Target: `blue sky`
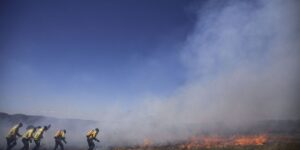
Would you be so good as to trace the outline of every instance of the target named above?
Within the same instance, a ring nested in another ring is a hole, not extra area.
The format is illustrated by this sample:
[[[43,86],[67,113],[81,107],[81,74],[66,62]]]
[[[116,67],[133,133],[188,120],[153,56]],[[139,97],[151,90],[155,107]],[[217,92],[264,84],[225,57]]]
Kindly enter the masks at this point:
[[[186,78],[185,68],[180,61],[179,51],[183,45],[188,35],[193,29],[195,21],[195,15],[191,6],[196,2],[179,0],[173,1],[123,1],[7,1],[2,1],[0,20],[1,56],[0,95],[1,111],[12,113],[23,113],[57,115],[57,113],[50,113],[64,109],[69,113],[61,116],[78,117],[70,115],[75,111],[80,112],[93,112],[89,109],[100,109],[111,105],[118,104],[127,109],[136,104],[144,97],[149,95],[162,96],[170,95],[177,88],[185,82]]]

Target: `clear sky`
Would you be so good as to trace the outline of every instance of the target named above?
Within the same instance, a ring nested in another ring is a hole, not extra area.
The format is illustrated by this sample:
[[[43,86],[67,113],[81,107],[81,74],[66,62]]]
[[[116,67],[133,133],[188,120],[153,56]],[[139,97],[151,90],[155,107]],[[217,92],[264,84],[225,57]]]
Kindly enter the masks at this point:
[[[1,1],[0,30],[0,56],[1,64],[0,85],[1,111],[12,113],[21,113],[49,115],[59,115],[54,111],[65,112],[62,116],[80,117],[76,113],[90,113],[98,109],[103,109],[116,104],[122,106],[125,110],[138,103],[140,99],[146,96],[166,96],[172,93],[176,88],[184,83],[186,78],[185,67],[181,64],[178,52],[187,36],[193,29],[195,21],[195,14],[191,7],[194,2],[181,0],[163,1],[158,0],[150,1],[131,0],[127,1],[120,0],[106,1],[54,1]]]

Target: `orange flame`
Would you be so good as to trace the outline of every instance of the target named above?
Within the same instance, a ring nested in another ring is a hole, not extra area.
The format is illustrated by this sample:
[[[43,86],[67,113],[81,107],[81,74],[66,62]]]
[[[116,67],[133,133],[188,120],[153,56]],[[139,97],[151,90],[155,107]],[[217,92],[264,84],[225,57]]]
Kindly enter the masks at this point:
[[[148,139],[144,139],[144,142],[142,147],[148,147],[152,144],[151,140]]]
[[[262,145],[266,143],[268,139],[267,135],[259,135],[255,136],[234,136],[230,138],[227,138],[219,136],[215,136],[199,137],[194,137],[190,138],[189,142],[181,145],[180,146],[181,149],[188,149],[207,148],[218,147],[237,146],[257,145]]]
[[[257,136],[245,136],[237,137],[234,141],[234,145],[238,145],[242,146],[247,145],[261,145],[265,144],[267,140],[267,136],[265,135],[259,135]]]

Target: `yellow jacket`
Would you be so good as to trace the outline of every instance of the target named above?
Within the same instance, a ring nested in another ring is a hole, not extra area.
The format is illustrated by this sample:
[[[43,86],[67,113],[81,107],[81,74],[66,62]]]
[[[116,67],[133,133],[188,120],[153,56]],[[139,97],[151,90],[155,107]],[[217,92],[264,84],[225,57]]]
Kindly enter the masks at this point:
[[[44,127],[40,127],[42,128],[38,128],[34,135],[34,140],[41,140],[39,139],[43,138],[43,133],[45,129]]]
[[[18,133],[19,125],[18,124],[14,126],[9,130],[9,131],[6,137],[8,137],[6,138],[16,137],[16,135],[20,134]]]
[[[60,130],[56,132],[55,137],[56,138],[65,138],[65,134],[63,130]]]
[[[33,134],[35,129],[34,128],[30,128],[32,129],[29,129],[24,133],[22,137],[26,139],[30,139],[33,138]]]
[[[96,130],[92,129],[94,130],[90,130],[87,134],[88,135],[86,135],[88,139],[95,139],[97,135],[98,134]]]

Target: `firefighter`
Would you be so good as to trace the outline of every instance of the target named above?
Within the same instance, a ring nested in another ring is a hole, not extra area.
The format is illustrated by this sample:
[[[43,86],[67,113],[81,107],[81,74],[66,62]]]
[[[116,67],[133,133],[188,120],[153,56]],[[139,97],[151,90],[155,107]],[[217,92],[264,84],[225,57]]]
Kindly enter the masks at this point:
[[[30,127],[27,127],[27,131],[24,133],[22,137],[22,141],[24,145],[21,150],[29,150],[29,142],[32,143],[33,135],[34,131],[35,133],[36,128],[32,126],[28,126]]]
[[[88,150],[93,150],[95,146],[94,141],[94,140],[98,142],[100,142],[96,137],[99,131],[99,129],[97,128],[92,130],[91,130],[86,134],[88,135],[86,135],[89,148]]]
[[[40,146],[41,139],[43,138],[43,133],[49,129],[50,127],[50,125],[42,127],[41,127],[37,129],[33,137],[34,138],[35,146],[33,149],[34,150],[38,150]]]
[[[60,149],[63,150],[64,150],[64,146],[62,142],[62,141],[66,144],[67,143],[65,139],[66,130],[64,129],[65,130],[61,130],[57,131],[54,137],[55,141],[55,146],[54,150],[55,150],[59,147],[57,146],[60,146]]]
[[[17,136],[20,137],[22,136],[19,134],[19,128],[20,128],[24,125],[21,123],[19,123],[17,124],[10,129],[8,135],[6,136],[7,144],[7,150],[9,150],[13,148],[17,143]]]

